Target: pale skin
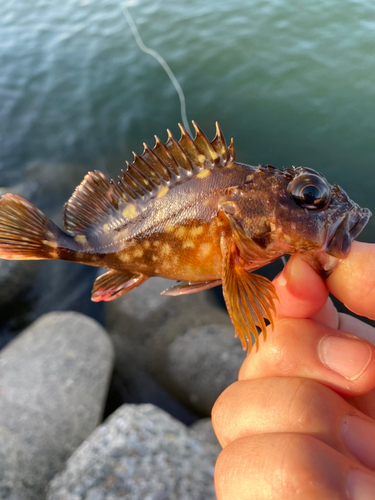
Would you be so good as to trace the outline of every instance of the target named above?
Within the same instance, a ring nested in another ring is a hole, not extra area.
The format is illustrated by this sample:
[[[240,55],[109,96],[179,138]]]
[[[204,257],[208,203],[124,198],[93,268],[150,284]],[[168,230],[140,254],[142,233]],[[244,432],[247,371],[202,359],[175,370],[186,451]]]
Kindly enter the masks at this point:
[[[280,302],[273,332],[269,327],[266,343],[261,339],[259,351],[253,349],[242,365],[238,381],[225,390],[214,406],[212,416],[215,432],[223,449],[216,464],[215,481],[217,500],[374,500],[375,494],[375,329],[361,321],[337,311],[328,297],[328,289],[352,311],[375,320],[375,245],[354,242],[352,251],[325,282],[298,256],[291,258],[281,274],[274,281]]]

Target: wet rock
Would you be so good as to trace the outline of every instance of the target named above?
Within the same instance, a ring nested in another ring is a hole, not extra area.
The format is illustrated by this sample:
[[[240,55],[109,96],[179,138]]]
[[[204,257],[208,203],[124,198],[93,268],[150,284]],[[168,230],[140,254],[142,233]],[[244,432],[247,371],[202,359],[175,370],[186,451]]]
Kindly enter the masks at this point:
[[[96,427],[101,418],[113,360],[113,350],[107,334],[100,325],[93,320],[77,313],[67,312],[46,314],[28,328],[0,352],[0,424],[18,437],[19,441],[26,444],[34,455],[33,464],[37,471],[32,478],[32,487],[35,495],[42,499],[45,486],[71,454]]]
[[[161,296],[160,292],[176,283],[159,278],[153,278],[123,297],[106,304],[106,327],[115,345],[116,357],[116,371],[124,380],[132,381],[140,370],[150,374],[164,387],[169,391],[173,391],[176,398],[180,397],[179,391],[175,391],[177,385],[173,379],[174,375],[169,368],[170,359],[169,348],[177,339],[185,334],[189,329],[211,324],[227,325],[229,338],[233,338],[233,330],[227,312],[217,305],[209,292],[203,292],[175,297]],[[197,335],[194,348],[199,350],[199,343],[205,340]],[[184,402],[191,406],[191,399],[184,397]],[[192,362],[196,364],[195,360],[191,358]]]
[[[246,356],[238,339],[234,337],[232,327],[220,325],[208,325],[201,327],[190,329],[169,345],[168,368],[171,380],[174,384],[174,392],[178,392],[185,402],[189,402],[198,413],[205,415],[210,415],[212,407],[219,395],[231,384],[237,380],[240,367]]]
[[[214,466],[220,448],[191,436],[188,428],[161,410],[151,405],[123,405],[81,445],[68,461],[63,471],[56,476],[50,483],[47,496],[47,500],[108,500],[118,498],[125,498],[131,500],[214,500],[213,474]]]

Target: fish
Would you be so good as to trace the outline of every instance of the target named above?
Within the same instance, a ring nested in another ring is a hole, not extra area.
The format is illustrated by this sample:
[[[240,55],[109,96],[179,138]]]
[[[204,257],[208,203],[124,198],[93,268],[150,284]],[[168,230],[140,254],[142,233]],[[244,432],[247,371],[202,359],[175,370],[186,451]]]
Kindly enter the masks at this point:
[[[134,157],[117,181],[109,180],[99,171],[89,172],[64,207],[64,232],[28,201],[14,194],[4,194],[0,200],[0,259],[60,259],[110,269],[95,280],[91,299],[96,302],[117,299],[154,276],[176,280],[177,284],[161,293],[171,296],[193,293],[222,285],[226,306],[236,334],[241,340],[243,348],[250,350],[254,341],[258,349],[260,332],[266,337],[266,324],[273,324],[277,295],[272,282],[253,271],[286,255],[298,253],[322,276],[328,276],[340,260],[345,259],[351,248],[352,241],[360,234],[372,215],[369,209],[360,207],[336,184],[330,185],[322,174],[306,167],[298,167],[278,169],[270,165],[249,166],[236,161],[233,138],[228,145],[217,122],[215,137],[210,142],[196,123],[192,122],[196,132],[193,139],[180,124],[181,136],[178,142],[168,129],[168,140],[164,143],[155,135],[155,145],[151,150],[145,143],[143,153]]]

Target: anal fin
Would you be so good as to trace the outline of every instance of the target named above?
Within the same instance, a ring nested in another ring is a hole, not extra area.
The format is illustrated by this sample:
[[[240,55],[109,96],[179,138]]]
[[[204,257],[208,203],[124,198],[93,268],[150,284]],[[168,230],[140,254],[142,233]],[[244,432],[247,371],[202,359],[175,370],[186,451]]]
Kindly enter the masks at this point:
[[[224,297],[229,314],[235,329],[236,336],[240,338],[243,348],[250,351],[252,344],[251,334],[254,336],[257,350],[259,346],[259,340],[258,327],[266,339],[266,324],[264,318],[267,319],[273,326],[273,316],[276,312],[274,300],[278,298],[274,286],[269,280],[262,276],[250,273],[243,266],[243,261],[240,256],[240,252],[233,238],[228,239],[230,240],[222,242],[223,256],[223,291]]]
[[[95,302],[113,300],[127,293],[133,289],[139,286],[147,280],[149,277],[141,274],[135,274],[120,272],[115,270],[111,270],[100,276],[95,280],[92,292],[91,300]]]
[[[222,284],[222,279],[216,280],[203,282],[191,283],[190,282],[186,283],[182,283],[169,288],[160,293],[161,295],[174,296],[191,294],[212,288],[218,286]]]

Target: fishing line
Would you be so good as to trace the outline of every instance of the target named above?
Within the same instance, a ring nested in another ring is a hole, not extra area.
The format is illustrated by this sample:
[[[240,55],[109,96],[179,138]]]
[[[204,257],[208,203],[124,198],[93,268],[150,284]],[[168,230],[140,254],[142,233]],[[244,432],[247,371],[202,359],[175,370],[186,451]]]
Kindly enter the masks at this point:
[[[140,35],[137,27],[126,5],[119,0],[117,1],[123,14],[131,30],[137,44],[141,51],[152,56],[162,67],[166,73],[174,87],[178,95],[180,102],[181,116],[184,127],[188,132],[192,137],[192,135],[187,118],[186,109],[186,102],[183,90],[170,67],[161,55],[156,51],[147,47],[144,43]],[[287,262],[286,258],[284,255],[281,259],[284,268]]]
[[[137,44],[141,51],[152,56],[162,67],[166,73],[174,87],[178,95],[180,102],[181,116],[184,127],[192,137],[192,132],[191,132],[187,118],[186,109],[186,103],[184,93],[173,72],[167,63],[161,55],[156,51],[147,47],[144,43],[140,35],[136,25],[126,5],[120,2],[120,0],[118,2],[122,12],[131,30],[135,40]]]

